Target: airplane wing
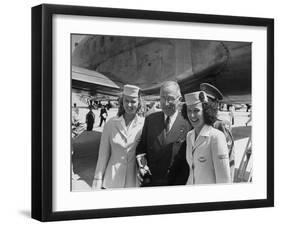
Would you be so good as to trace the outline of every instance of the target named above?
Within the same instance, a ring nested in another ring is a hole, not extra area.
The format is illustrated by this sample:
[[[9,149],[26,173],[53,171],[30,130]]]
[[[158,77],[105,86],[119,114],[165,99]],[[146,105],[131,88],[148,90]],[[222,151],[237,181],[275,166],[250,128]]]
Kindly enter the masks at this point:
[[[90,95],[104,94],[106,95],[117,96],[120,94],[121,90],[119,86],[115,83],[108,77],[102,74],[95,71],[75,66],[72,66],[72,88],[75,92],[79,93],[83,93],[84,92]]]

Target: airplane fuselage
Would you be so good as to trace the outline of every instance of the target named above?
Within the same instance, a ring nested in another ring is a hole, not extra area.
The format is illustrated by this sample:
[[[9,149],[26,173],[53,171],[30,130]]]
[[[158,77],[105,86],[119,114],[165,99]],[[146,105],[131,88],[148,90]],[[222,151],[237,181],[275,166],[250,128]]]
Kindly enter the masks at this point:
[[[86,36],[77,46],[73,52],[72,61],[73,66],[95,71],[104,75],[116,84],[122,88],[124,84],[133,84],[139,86],[143,91],[147,95],[159,93],[159,89],[163,81],[174,80],[179,82],[183,94],[197,90],[201,82],[208,82],[214,85],[221,90],[225,98],[223,101],[244,103],[251,101],[251,43],[241,42],[210,41],[198,40],[172,39],[130,37],[107,36]]]

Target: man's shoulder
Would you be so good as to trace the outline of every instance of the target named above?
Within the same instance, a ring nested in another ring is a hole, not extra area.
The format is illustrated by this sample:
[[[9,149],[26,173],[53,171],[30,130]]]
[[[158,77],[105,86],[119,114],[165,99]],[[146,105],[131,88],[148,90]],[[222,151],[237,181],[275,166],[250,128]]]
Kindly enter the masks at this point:
[[[188,121],[184,119],[182,115],[181,111],[178,111],[177,118],[179,121],[186,123]]]
[[[187,132],[191,130],[192,128],[192,127],[189,122],[185,119],[183,117],[181,111],[179,111],[177,117],[178,124],[186,127],[187,131]]]
[[[164,113],[161,111],[157,111],[159,112],[154,112],[148,115],[148,116],[144,119],[148,121],[152,120],[156,120],[162,118]]]

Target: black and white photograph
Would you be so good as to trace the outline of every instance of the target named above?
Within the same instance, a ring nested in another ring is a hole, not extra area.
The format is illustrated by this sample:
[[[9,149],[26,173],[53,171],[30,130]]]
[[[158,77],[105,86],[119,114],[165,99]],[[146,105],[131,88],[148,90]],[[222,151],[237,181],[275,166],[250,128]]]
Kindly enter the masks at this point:
[[[269,18],[242,17],[127,9],[56,5],[35,6],[32,10],[33,40],[32,51],[32,114],[32,179],[32,217],[43,221],[130,216],[267,207],[274,206],[274,137],[273,103],[274,99],[273,84],[273,20]]]
[[[256,150],[252,150],[252,42],[214,40],[188,39],[86,34],[72,33],[69,38],[71,49],[71,153],[71,192],[85,191],[94,192],[101,189],[144,189],[144,187],[171,186],[218,186],[222,184],[253,183],[253,159]]]
[[[3,1],[1,16],[1,67],[2,83],[1,90],[1,225],[36,226],[48,221],[53,225],[105,226],[196,225],[258,226],[280,221],[281,201],[281,165],[279,161],[281,157],[281,99],[281,63],[281,16],[278,1],[269,0],[256,2],[240,0],[233,1],[215,0],[209,1],[111,0],[79,1],[75,0],[21,1]]]

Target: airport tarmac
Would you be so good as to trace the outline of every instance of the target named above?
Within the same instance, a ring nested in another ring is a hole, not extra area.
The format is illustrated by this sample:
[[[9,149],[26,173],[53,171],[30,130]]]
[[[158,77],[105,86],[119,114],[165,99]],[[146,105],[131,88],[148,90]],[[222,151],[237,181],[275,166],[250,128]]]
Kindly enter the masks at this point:
[[[100,109],[98,110],[93,110],[95,117],[95,121],[93,131],[84,131],[77,137],[73,141],[73,150],[72,162],[73,164],[72,183],[71,191],[91,191],[91,187],[94,175],[94,173],[98,156],[98,152],[99,142],[103,128],[104,124],[99,128],[100,119],[99,115]],[[248,141],[251,136],[251,122],[246,127],[245,124],[249,118],[249,112],[242,111],[234,112],[234,125],[232,125],[232,131],[235,142],[235,168],[238,168],[240,163]],[[87,109],[79,109],[79,118],[81,122],[85,122],[86,115],[89,110]],[[111,108],[108,112],[107,120],[116,115],[117,113],[117,108]],[[220,112],[219,118],[229,120],[229,112]]]

